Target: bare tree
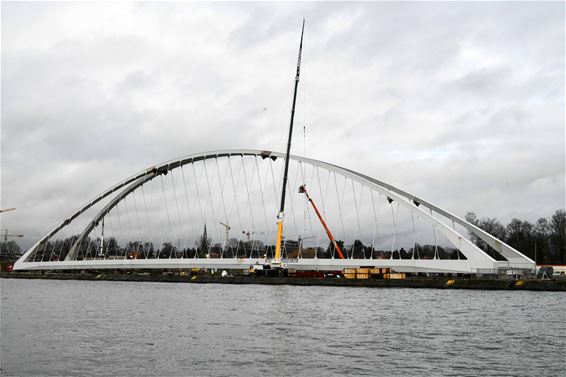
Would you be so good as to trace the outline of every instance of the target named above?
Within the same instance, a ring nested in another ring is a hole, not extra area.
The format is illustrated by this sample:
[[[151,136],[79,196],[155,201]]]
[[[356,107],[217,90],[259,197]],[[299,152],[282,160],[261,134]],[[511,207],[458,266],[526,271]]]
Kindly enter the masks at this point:
[[[562,209],[558,209],[552,216],[550,220],[551,238],[551,242],[556,256],[555,260],[559,260],[560,265],[565,263],[566,249],[566,211]]]

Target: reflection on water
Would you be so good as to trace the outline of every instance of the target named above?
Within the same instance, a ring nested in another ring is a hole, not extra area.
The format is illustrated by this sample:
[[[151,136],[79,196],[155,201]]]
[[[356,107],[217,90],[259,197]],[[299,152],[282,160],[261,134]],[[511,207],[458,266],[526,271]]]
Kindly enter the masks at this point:
[[[268,286],[116,282],[19,280],[1,279],[1,374],[23,376],[41,375],[168,376],[206,375],[223,376],[307,375],[458,376],[506,376],[559,375],[565,371],[564,356],[566,349],[566,302],[563,292],[487,291],[326,287]]]

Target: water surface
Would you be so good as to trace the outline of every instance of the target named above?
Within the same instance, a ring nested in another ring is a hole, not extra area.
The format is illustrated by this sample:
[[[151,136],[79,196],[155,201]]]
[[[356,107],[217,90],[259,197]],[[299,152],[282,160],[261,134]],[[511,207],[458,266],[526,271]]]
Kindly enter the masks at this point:
[[[131,282],[27,280],[1,279],[1,374],[20,376],[73,376],[84,375],[115,376],[182,376],[205,375],[216,376],[317,375],[420,376],[564,376],[566,344],[566,296],[559,292],[497,291],[329,287],[268,286]]]

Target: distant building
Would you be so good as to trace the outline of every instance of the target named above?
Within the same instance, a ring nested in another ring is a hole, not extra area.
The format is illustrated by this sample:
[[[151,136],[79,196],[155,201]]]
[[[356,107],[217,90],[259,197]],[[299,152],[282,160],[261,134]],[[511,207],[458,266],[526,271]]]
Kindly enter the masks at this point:
[[[283,245],[283,249],[288,253],[290,253],[294,251],[299,249],[299,242],[295,240],[285,240]]]

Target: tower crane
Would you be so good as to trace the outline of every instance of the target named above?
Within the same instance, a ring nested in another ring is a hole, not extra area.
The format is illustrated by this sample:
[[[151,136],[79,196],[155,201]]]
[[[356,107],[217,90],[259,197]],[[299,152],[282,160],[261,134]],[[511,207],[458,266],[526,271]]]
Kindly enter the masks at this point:
[[[220,226],[221,224],[225,229],[225,240],[224,249],[225,251],[228,249],[229,233],[230,230],[232,228],[227,224],[220,222]]]
[[[8,237],[20,238],[24,236],[21,234],[10,234],[8,233],[8,229],[5,229],[4,232],[4,234],[2,235],[4,239],[4,242],[6,242],[8,241]]]
[[[248,244],[251,240],[251,252],[253,253],[254,248],[257,243],[257,242],[254,238],[253,240],[253,235],[257,234],[262,235],[265,233],[263,232],[247,231],[243,230],[242,233],[242,234],[246,235],[247,241]],[[259,251],[259,246],[258,248],[258,253]]]
[[[242,231],[242,234],[246,235],[247,241],[250,241],[251,239],[250,235],[251,236],[253,236],[255,234],[264,234],[264,232],[247,231],[243,230],[245,231]]]

